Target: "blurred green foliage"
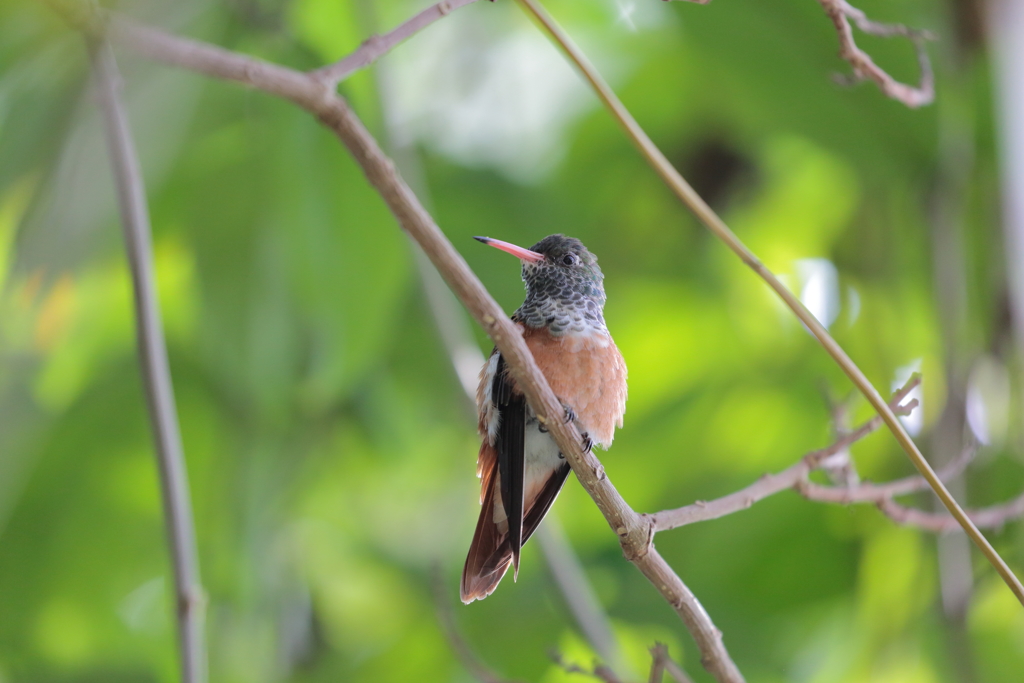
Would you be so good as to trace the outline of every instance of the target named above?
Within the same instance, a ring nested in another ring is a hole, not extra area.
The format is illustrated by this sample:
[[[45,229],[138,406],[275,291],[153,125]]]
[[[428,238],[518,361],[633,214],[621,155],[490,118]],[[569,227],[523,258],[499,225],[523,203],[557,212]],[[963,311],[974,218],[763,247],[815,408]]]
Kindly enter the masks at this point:
[[[297,108],[250,90],[149,64],[122,53],[126,98],[149,186],[158,277],[198,527],[214,681],[469,681],[438,625],[431,569],[439,565],[451,602],[477,512],[474,420],[427,309],[409,244],[336,139]],[[808,296],[815,273],[827,279],[835,336],[883,391],[914,363],[924,372],[922,443],[927,447],[955,377],[947,373],[983,357],[996,374],[1020,372],[1008,341],[994,136],[985,49],[954,32],[955,1],[867,1],[871,16],[935,30],[938,104],[912,112],[869,86],[837,88],[836,37],[817,3],[720,0],[707,8],[639,0],[557,1],[551,9],[592,54],[654,139],[768,265]],[[759,282],[680,207],[515,5],[505,0],[462,8],[341,86],[374,133],[394,145],[412,144],[437,222],[509,312],[523,295],[514,261],[469,239],[482,233],[527,245],[554,231],[579,236],[601,259],[609,295],[606,318],[631,370],[627,425],[603,460],[613,482],[636,509],[649,511],[728,493],[828,442],[830,414],[821,387],[842,396],[851,388],[823,352]],[[177,676],[167,560],[149,429],[135,359],[129,288],[107,164],[81,41],[40,3],[7,0],[0,13],[0,681],[172,681]],[[821,506],[786,492],[733,516],[658,536],[659,549],[704,602],[749,681],[943,683],[963,680],[964,665],[981,681],[1019,681],[1024,667],[1024,614],[990,568],[975,557],[976,591],[963,627],[942,616],[934,537],[895,526],[874,509]],[[132,5],[131,13],[174,30],[299,68],[312,68],[350,52],[369,34],[398,24],[425,3],[352,0],[198,0]],[[488,664],[509,677],[552,683],[579,679],[551,665],[547,650],[587,665],[592,657],[532,543],[517,584],[508,579],[486,602],[452,608],[469,644]],[[620,552],[614,536],[580,487],[571,481],[555,507],[636,670],[643,671],[652,642],[665,641],[697,680],[707,680],[682,624]],[[941,140],[950,134],[968,142],[972,158],[959,198],[966,313],[959,346],[942,330],[933,227],[949,165]],[[1003,500],[1024,487],[1021,432],[1002,418],[972,472],[966,502],[976,506]],[[908,474],[911,468],[888,434],[877,433],[853,449],[862,476],[878,480]],[[896,77],[917,78],[906,41],[861,40]],[[1019,575],[1024,569],[1022,527],[1014,522],[990,536]]]

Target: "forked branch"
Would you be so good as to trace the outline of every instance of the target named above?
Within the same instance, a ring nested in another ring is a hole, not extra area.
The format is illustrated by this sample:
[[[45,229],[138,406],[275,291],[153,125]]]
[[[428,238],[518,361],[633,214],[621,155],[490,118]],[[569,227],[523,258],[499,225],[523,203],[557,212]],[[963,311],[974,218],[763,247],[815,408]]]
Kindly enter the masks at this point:
[[[882,423],[880,417],[875,416],[850,433],[838,439],[826,448],[810,452],[789,468],[774,474],[765,474],[756,482],[738,491],[710,501],[699,501],[683,507],[650,514],[655,533],[718,518],[741,511],[768,497],[787,490],[795,490],[808,500],[836,504],[872,504],[898,524],[917,527],[930,532],[946,532],[960,529],[957,521],[948,514],[927,512],[903,506],[894,501],[895,497],[928,490],[929,484],[922,476],[912,476],[880,484],[864,482],[849,486],[829,486],[812,482],[808,476],[830,456],[845,449],[878,429]],[[983,528],[998,528],[1010,520],[1024,516],[1024,493],[1008,502],[967,512],[976,525]],[[941,480],[948,481],[960,475],[972,460],[976,450],[973,445],[964,450],[937,473]],[[907,415],[917,407],[917,400],[902,402],[921,381],[916,375],[905,386],[895,393],[889,404],[896,415]]]
[[[851,78],[843,78],[840,82],[856,82],[869,79],[875,82],[886,96],[912,108],[928,105],[934,100],[934,75],[924,42],[935,39],[929,32],[911,28],[898,24],[887,24],[873,21],[861,10],[851,5],[845,0],[817,0],[834,24],[840,44],[840,57],[852,67],[853,73]],[[851,21],[864,33],[881,37],[902,37],[911,41],[915,49],[921,74],[919,83],[916,87],[899,82],[877,65],[869,55],[858,47],[853,36]],[[686,0],[698,4],[707,4],[711,0]]]
[[[909,107],[914,108],[930,104],[934,99],[934,75],[925,46],[926,41],[933,39],[929,32],[910,28],[899,24],[885,24],[870,20],[862,10],[854,7],[844,0],[818,0],[836,28],[840,45],[840,57],[852,66],[854,81],[869,79],[875,82],[886,96],[901,102]],[[854,38],[850,21],[854,22],[860,30],[867,34],[882,37],[904,37],[912,42],[916,52],[921,74],[917,87],[899,82],[875,63],[869,55],[858,47]]]
[[[415,33],[459,8],[472,3],[477,0],[442,0],[404,22],[390,32],[380,36],[374,35],[364,41],[357,50],[337,62],[311,71],[310,76],[332,87],[356,72],[368,66]]]

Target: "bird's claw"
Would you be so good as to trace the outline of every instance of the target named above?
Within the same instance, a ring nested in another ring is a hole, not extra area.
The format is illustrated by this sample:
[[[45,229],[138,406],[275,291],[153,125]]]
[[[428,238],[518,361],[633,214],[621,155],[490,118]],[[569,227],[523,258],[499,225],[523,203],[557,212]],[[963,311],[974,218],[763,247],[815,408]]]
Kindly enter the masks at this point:
[[[577,421],[577,416],[574,410],[568,405],[563,403],[564,413],[564,423],[566,424]]]
[[[581,435],[582,448],[585,453],[590,453],[593,449],[594,443],[587,432],[583,432]]]

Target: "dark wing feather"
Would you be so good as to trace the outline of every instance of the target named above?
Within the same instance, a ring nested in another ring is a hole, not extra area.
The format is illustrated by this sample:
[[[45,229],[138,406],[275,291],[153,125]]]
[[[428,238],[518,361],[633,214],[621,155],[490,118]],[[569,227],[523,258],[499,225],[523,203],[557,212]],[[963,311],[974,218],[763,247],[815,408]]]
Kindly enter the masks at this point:
[[[498,458],[498,470],[501,487],[501,501],[508,520],[508,539],[512,552],[514,569],[518,572],[520,552],[523,541],[524,488],[525,466],[525,435],[526,401],[522,393],[513,391],[512,379],[508,376],[507,369],[503,356],[499,355],[492,388],[492,401],[499,412],[500,418],[495,446]]]
[[[563,463],[548,479],[541,490],[533,501],[523,520],[523,527],[522,544],[526,543],[540,524],[562,488],[571,468],[567,463]],[[512,550],[508,538],[504,538],[482,567],[484,573],[489,573],[501,572],[497,575],[499,580],[507,569]]]
[[[494,591],[512,562],[512,551],[507,535],[500,532],[493,519],[494,511],[494,494],[497,486],[493,484],[485,489],[483,506],[463,572],[460,594],[462,601],[466,603],[485,598]],[[563,464],[549,478],[525,515],[523,531],[523,544],[529,539],[537,528],[558,495],[570,471],[569,464]]]
[[[497,467],[496,459],[493,457],[493,447],[484,442],[481,451],[482,457],[485,449],[492,451],[490,458],[481,457],[481,461],[488,461],[492,463],[490,471],[482,473],[486,483],[483,492],[482,508],[464,568],[460,590],[461,601],[468,604],[474,600],[482,599],[492,593],[504,575],[511,561],[511,557],[505,537],[499,530],[494,521],[494,493],[496,488],[493,482],[494,471]],[[497,558],[499,552],[503,545],[505,549],[503,562]]]

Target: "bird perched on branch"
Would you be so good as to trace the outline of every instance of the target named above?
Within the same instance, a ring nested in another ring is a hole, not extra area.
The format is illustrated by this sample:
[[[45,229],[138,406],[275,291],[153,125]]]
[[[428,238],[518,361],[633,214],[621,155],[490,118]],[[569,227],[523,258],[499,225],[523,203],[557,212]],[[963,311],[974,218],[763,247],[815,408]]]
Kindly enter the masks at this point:
[[[519,257],[527,290],[526,300],[512,316],[553,391],[565,408],[565,420],[574,422],[582,435],[584,451],[596,444],[606,448],[612,443],[616,426],[621,427],[627,392],[625,363],[605,325],[603,276],[596,259],[578,239],[552,234],[528,249],[485,237],[475,239]],[[495,348],[482,370],[476,396],[482,440],[476,472],[481,479],[481,512],[465,565],[461,585],[461,599],[465,604],[493,593],[511,563],[517,575],[521,548],[534,532],[559,493],[571,468],[510,374],[500,352]]]

